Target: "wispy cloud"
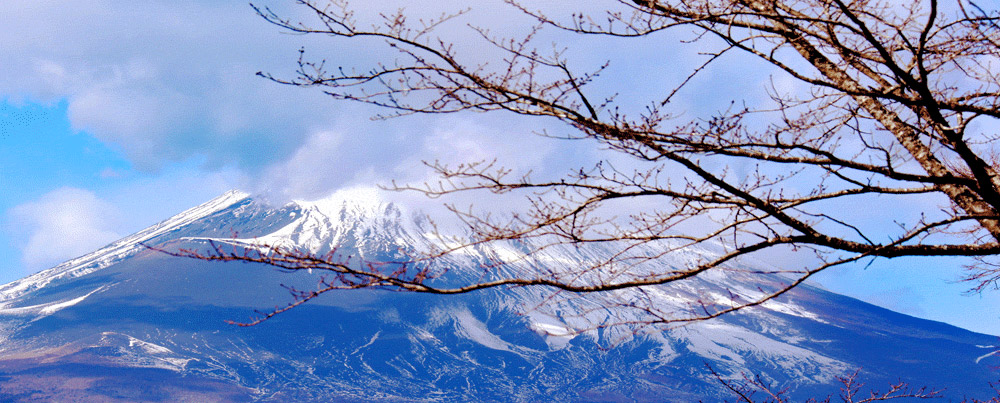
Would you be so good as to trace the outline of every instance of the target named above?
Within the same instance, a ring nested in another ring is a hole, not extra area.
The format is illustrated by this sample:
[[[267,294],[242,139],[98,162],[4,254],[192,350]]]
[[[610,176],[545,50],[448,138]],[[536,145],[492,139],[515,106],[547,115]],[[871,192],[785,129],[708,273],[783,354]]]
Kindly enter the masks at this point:
[[[109,203],[100,199],[92,192],[82,189],[66,187],[49,192],[37,200],[16,206],[8,212],[8,222],[11,232],[22,234],[23,243],[21,244],[22,260],[26,268],[33,271],[54,265],[65,260],[82,255],[117,239],[121,236],[113,230],[119,219],[117,210]]]

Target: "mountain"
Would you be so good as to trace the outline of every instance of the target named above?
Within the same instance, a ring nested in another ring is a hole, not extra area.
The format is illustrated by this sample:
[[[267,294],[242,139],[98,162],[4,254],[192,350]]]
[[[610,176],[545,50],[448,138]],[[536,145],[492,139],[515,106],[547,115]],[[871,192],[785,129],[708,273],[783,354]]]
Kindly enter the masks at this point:
[[[317,202],[297,202],[275,207],[235,190],[87,255],[0,287],[0,401],[629,401],[718,401],[729,396],[709,373],[706,363],[730,380],[754,375],[790,391],[794,401],[837,392],[836,378],[857,371],[867,386],[883,389],[899,380],[945,390],[948,400],[989,395],[989,382],[998,379],[995,337],[904,315],[810,286],[802,286],[771,303],[714,320],[666,329],[615,327],[568,333],[612,320],[627,320],[630,313],[618,308],[602,308],[612,297],[622,300],[635,297],[626,291],[609,296],[587,295],[549,305],[550,291],[531,287],[486,290],[452,297],[369,290],[333,292],[253,327],[237,327],[224,321],[248,319],[254,309],[268,310],[292,300],[280,283],[307,289],[315,285],[318,273],[285,273],[260,264],[220,263],[171,256],[155,249],[203,248],[211,241],[224,246],[269,244],[323,253],[333,251],[373,262],[405,258],[409,249],[427,244],[428,223],[402,206],[384,202],[375,191],[342,192]],[[662,306],[680,306],[695,299],[722,298],[731,290],[752,287],[761,277],[733,271],[648,290],[643,295]],[[532,245],[501,244],[476,247],[438,262],[451,268],[441,281],[459,283],[481,278],[484,262],[516,255]],[[566,270],[613,253],[611,247],[554,248],[495,271]],[[689,255],[671,254],[637,270],[683,266]]]

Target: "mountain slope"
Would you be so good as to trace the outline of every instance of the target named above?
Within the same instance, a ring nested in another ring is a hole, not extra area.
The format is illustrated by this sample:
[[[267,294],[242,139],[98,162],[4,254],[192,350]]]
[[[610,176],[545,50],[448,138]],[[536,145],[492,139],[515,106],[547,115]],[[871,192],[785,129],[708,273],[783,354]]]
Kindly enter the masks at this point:
[[[400,258],[408,248],[426,243],[424,224],[399,206],[381,202],[375,192],[344,193],[322,201],[271,207],[239,192],[231,192],[88,255],[0,287],[0,400],[40,399],[94,401],[251,401],[360,401],[551,400],[562,401],[712,401],[725,394],[704,368],[707,363],[729,378],[752,372],[789,388],[797,398],[834,392],[834,377],[862,368],[866,383],[880,387],[901,378],[915,384],[948,388],[950,398],[985,395],[1000,359],[984,356],[996,338],[895,313],[813,287],[800,287],[778,301],[754,310],[670,330],[638,333],[619,327],[568,335],[565,331],[629,314],[601,309],[577,316],[571,311],[607,301],[591,295],[553,310],[535,309],[548,295],[545,290],[529,288],[494,290],[449,297],[358,290],[331,294],[249,329],[224,324],[225,319],[245,320],[252,309],[282,305],[290,300],[280,283],[309,288],[317,279],[308,273],[281,273],[262,265],[216,263],[172,257],[145,247],[203,248],[206,241],[242,245],[266,243],[324,253],[332,250],[372,260]],[[735,271],[658,289],[653,293],[663,305],[676,305],[692,298],[720,298],[727,290],[751,285]],[[475,278],[483,260],[519,254],[515,245],[476,248],[442,262],[452,266],[447,282]],[[555,249],[500,271],[563,267],[608,255],[610,250],[596,248]],[[683,266],[685,255],[667,257],[655,264]]]

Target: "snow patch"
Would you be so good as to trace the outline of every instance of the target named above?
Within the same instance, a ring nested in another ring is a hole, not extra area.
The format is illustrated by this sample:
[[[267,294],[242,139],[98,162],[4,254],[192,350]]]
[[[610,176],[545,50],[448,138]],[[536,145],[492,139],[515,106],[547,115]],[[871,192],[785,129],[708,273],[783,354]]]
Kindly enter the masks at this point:
[[[32,320],[37,320],[42,317],[50,315],[58,311],[80,303],[90,296],[96,293],[104,290],[114,285],[114,283],[97,288],[82,296],[75,298],[59,301],[23,307],[9,308],[10,303],[0,304],[0,315],[15,316],[38,316]]]
[[[542,315],[529,315],[531,329],[540,335],[544,337],[546,343],[551,350],[560,350],[568,346],[570,342],[578,333],[577,331],[564,323],[559,322],[554,318]]]
[[[700,356],[716,362],[727,362],[737,367],[745,367],[748,359],[769,361],[779,365],[794,377],[809,379],[815,382],[831,382],[834,375],[843,373],[851,369],[848,364],[819,354],[809,350],[773,339],[745,328],[717,321],[696,323],[676,330],[672,334],[687,341],[689,350]]]
[[[975,363],[977,364],[982,360],[991,356],[1000,354],[1000,350],[995,350],[993,351],[978,357],[975,359]],[[981,345],[977,345],[977,347],[982,348],[991,348],[995,349],[998,347],[990,345],[988,346]]]
[[[763,307],[780,313],[810,319],[822,323],[829,323],[822,319],[816,314],[805,309],[793,303],[778,301],[773,299],[762,304]]]
[[[185,370],[189,362],[197,359],[191,358],[182,358],[169,348],[128,335],[112,332],[102,332],[99,346],[112,347],[117,347],[118,352],[114,359],[126,365],[138,367],[166,369],[179,372]]]
[[[381,330],[379,330],[371,337],[367,343],[359,347],[352,352],[351,355],[356,355],[361,350],[372,345],[377,339],[380,335],[381,334]]]
[[[475,318],[469,310],[464,308],[457,308],[449,313],[455,320],[457,330],[459,335],[474,341],[484,346],[495,350],[515,352],[516,348],[489,331],[484,323]]]

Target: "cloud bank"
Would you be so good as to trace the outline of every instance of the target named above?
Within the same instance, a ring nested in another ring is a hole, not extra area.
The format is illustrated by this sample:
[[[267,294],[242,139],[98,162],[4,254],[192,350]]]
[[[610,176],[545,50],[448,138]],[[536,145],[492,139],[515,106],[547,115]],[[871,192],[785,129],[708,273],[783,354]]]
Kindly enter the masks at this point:
[[[273,84],[254,75],[259,70],[292,71],[297,49],[308,41],[304,38],[284,35],[260,20],[244,2],[82,0],[71,2],[40,0],[15,0],[0,17],[1,35],[5,50],[0,56],[5,72],[0,78],[0,96],[15,100],[22,99],[49,102],[66,99],[73,128],[88,132],[103,142],[114,144],[141,170],[157,170],[166,164],[198,156],[211,166],[233,165],[252,169],[287,157],[304,139],[309,125],[321,124],[335,115],[321,95]]]

